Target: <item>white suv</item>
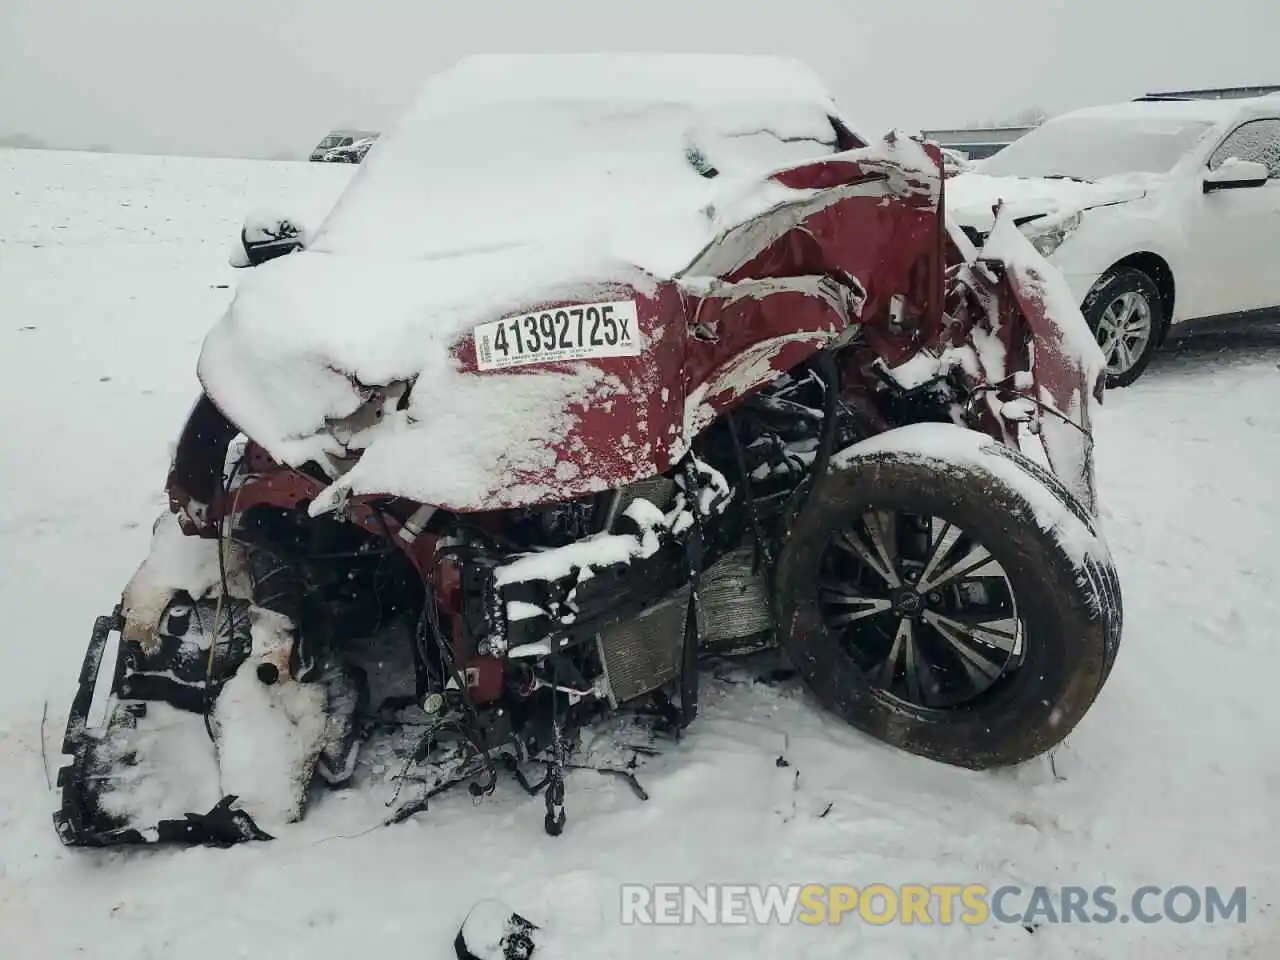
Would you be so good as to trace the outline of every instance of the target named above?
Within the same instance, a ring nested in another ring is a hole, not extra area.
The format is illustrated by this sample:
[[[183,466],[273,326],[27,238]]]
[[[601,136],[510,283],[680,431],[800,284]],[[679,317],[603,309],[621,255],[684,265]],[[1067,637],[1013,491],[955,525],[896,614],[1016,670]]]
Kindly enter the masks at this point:
[[[1063,273],[1107,357],[1109,386],[1127,386],[1139,377],[1172,323],[1280,308],[1280,95],[1238,100],[1140,101],[1080,110],[1051,119],[968,172],[946,181],[947,205],[951,217],[980,245],[993,222],[993,205],[1003,200],[1033,244]]]

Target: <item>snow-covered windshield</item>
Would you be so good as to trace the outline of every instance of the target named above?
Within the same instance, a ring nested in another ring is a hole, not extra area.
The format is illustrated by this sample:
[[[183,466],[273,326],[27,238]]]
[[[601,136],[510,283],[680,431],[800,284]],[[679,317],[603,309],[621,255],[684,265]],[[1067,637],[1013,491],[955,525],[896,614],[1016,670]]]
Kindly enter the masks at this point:
[[[429,80],[414,107],[369,157],[317,236],[313,250],[408,259],[439,257],[525,245],[571,244],[594,248],[621,236],[631,256],[647,236],[670,246],[670,229],[700,234],[708,220],[704,210],[716,199],[779,168],[835,152],[834,106],[817,78],[799,65],[767,58],[587,55],[559,57],[474,57]],[[691,252],[671,249],[672,257]]]
[[[1068,116],[1046,122],[982,163],[981,172],[993,176],[1030,177],[1066,177],[1088,180],[1133,173],[1159,174],[1168,172],[1212,124],[1204,120],[1158,117],[1076,117]]]

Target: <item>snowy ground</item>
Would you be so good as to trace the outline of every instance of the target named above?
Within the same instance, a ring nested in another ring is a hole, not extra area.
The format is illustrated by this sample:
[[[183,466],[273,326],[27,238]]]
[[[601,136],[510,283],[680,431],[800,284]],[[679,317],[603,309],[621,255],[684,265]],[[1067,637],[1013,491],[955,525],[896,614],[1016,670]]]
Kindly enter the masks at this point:
[[[368,796],[329,794],[297,829],[273,843],[236,848],[97,853],[62,849],[49,822],[55,800],[47,785],[92,617],[109,610],[146,548],[174,438],[195,392],[194,363],[202,335],[231,296],[227,249],[246,210],[277,200],[303,212],[323,210],[349,177],[351,167],[0,151],[0,397],[7,453],[0,475],[0,607],[6,617],[0,673],[0,927],[4,957],[230,958],[452,957],[451,936],[470,903],[497,894],[582,945],[579,958],[640,956],[865,958],[1272,957],[1280,955],[1279,711],[1276,707],[1275,626],[1280,620],[1280,555],[1272,545],[1280,524],[1280,331],[1201,340],[1159,357],[1138,386],[1108,395],[1099,437],[1103,506],[1125,593],[1126,627],[1118,663],[1102,698],[1055,761],[981,776],[894,753],[815,711],[800,691],[716,682],[694,734],[643,772],[651,802],[641,805],[621,782],[584,772],[569,779],[569,830],[558,840],[543,835],[541,803],[506,787],[474,809],[465,794],[445,799],[417,821],[344,840],[386,812]],[[623,928],[618,921],[621,882],[1074,884],[1250,887],[1247,923],[1205,924],[930,927]],[[47,705],[47,775],[40,720]]]

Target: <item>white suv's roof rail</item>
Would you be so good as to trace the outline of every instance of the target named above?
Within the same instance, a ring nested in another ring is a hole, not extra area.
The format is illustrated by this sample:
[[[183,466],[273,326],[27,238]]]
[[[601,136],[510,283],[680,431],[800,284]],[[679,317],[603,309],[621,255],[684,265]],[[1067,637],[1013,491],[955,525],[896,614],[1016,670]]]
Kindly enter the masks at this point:
[[[1152,92],[1136,98],[1134,102],[1145,102],[1171,100],[1207,100],[1247,99],[1268,96],[1273,96],[1280,92],[1279,84],[1196,89],[1160,92]]]

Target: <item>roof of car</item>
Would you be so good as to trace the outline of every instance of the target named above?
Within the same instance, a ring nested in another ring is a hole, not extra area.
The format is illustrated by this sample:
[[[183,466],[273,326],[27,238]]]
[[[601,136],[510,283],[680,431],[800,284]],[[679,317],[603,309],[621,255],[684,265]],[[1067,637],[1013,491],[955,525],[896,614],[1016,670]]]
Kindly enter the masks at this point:
[[[823,82],[806,64],[794,59],[769,56],[645,53],[606,54],[480,55],[466,57],[432,79],[429,88],[456,96],[458,106],[517,101],[609,101],[670,103],[828,101],[831,95]]]
[[[1127,119],[1162,118],[1213,123],[1228,122],[1237,117],[1258,114],[1280,114],[1280,96],[1263,96],[1252,98],[1176,100],[1152,100],[1134,101],[1084,108],[1061,116],[1082,119]]]

